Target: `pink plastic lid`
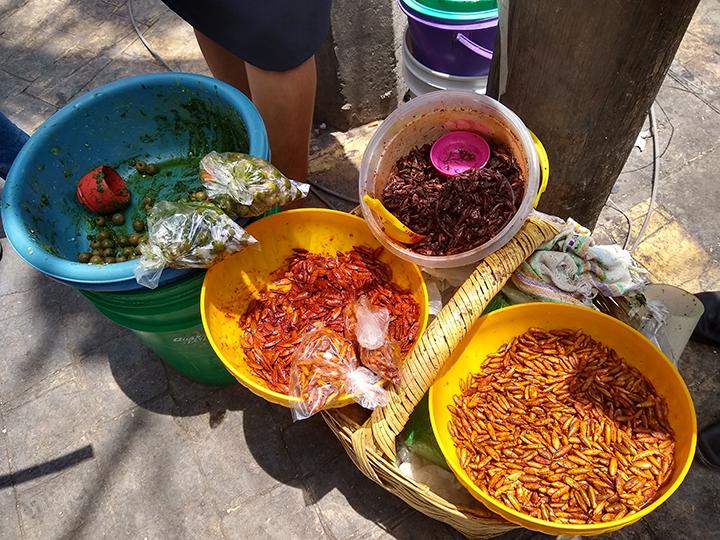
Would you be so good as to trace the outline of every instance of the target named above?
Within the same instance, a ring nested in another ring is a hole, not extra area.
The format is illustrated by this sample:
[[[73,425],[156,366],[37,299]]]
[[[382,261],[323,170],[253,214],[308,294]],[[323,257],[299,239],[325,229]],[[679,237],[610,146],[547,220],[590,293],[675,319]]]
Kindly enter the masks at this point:
[[[454,131],[444,135],[435,141],[431,149],[430,157],[433,164],[440,173],[447,176],[454,176],[468,170],[481,168],[486,165],[490,157],[490,147],[486,140],[478,134],[467,131]]]

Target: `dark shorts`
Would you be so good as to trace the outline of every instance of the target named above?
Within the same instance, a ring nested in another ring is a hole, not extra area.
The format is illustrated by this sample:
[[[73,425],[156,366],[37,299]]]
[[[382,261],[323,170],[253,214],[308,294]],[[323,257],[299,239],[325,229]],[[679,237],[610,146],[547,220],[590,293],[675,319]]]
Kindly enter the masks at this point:
[[[304,63],[320,48],[328,33],[330,26],[330,12],[331,0],[163,0],[165,4],[196,29],[253,66],[269,71],[287,71]]]

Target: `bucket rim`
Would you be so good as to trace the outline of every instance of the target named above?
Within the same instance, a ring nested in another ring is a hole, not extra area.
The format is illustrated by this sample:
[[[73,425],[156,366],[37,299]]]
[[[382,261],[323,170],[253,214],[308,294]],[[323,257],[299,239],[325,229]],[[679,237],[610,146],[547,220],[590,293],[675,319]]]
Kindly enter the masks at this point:
[[[404,33],[403,42],[403,54],[402,58],[407,68],[412,74],[423,82],[439,90],[464,90],[471,89],[476,92],[482,89],[484,95],[489,79],[489,75],[470,76],[461,76],[453,75],[435,70],[423,64],[414,56],[411,47],[411,42],[408,28],[406,28]],[[424,73],[428,75],[433,79],[431,81],[424,77]],[[443,86],[438,86],[439,82],[448,83]],[[454,86],[457,82],[461,86]]]
[[[472,11],[450,11],[426,5],[418,0],[398,0],[398,3],[405,14],[423,22],[428,22],[416,16],[419,15],[442,21],[463,23],[464,22],[478,22],[498,17],[498,8],[486,10]]]
[[[125,328],[135,331],[155,334],[182,331],[197,327],[202,324],[199,304],[201,287],[205,277],[202,271],[179,283],[189,290],[179,298],[172,298],[178,293],[177,286],[171,291],[164,291],[164,296],[170,295],[169,301],[165,302],[160,305],[139,305],[143,300],[142,296],[149,297],[163,289],[121,292],[104,292],[80,290],[79,292],[104,315],[113,322]],[[156,320],[163,315],[192,309],[196,305],[196,313],[179,317],[167,317],[163,320]],[[123,303],[124,296],[132,305]],[[153,320],[144,320],[149,316]],[[173,284],[167,287],[173,288]]]

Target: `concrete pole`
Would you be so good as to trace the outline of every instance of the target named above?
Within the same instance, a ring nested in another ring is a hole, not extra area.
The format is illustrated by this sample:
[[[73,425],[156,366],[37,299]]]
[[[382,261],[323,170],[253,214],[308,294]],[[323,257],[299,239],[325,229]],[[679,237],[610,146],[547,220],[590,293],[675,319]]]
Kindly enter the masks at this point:
[[[541,210],[564,217],[572,217],[587,226],[593,227],[628,156],[700,0],[622,0],[611,2],[600,0],[501,0],[501,25],[487,93],[515,111],[544,144],[550,159],[550,183],[540,205]],[[502,6],[508,4],[507,17],[502,20]]]

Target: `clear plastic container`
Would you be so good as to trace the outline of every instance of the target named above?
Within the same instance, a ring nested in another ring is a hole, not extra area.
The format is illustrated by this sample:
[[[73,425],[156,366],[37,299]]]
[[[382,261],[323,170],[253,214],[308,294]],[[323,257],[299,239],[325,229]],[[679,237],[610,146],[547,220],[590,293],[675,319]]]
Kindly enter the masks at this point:
[[[359,187],[362,213],[374,236],[390,251],[400,257],[426,268],[455,268],[474,264],[506,244],[520,229],[531,211],[540,183],[540,164],[530,132],[517,115],[496,100],[470,91],[457,91],[453,90],[428,93],[401,105],[380,125],[366,148],[360,168]],[[379,221],[363,201],[363,196],[367,193],[375,197],[380,197],[391,170],[398,159],[417,146],[433,142],[442,135],[457,129],[467,129],[477,132],[492,143],[508,146],[512,151],[519,165],[526,187],[523,199],[517,212],[501,231],[489,241],[471,250],[458,254],[443,256],[431,256],[419,254],[386,236]]]

